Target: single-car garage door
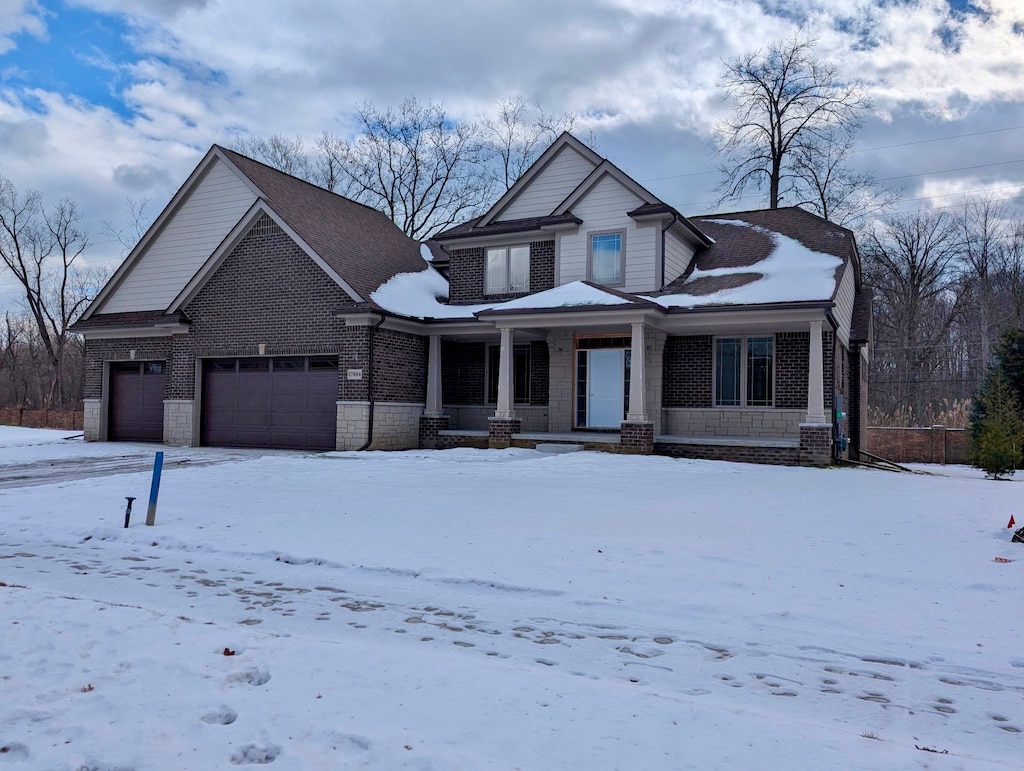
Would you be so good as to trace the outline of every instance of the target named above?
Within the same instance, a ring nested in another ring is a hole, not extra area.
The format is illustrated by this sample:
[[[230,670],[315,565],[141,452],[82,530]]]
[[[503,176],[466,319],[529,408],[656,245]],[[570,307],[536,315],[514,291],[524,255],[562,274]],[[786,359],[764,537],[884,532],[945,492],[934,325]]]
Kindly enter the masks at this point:
[[[166,380],[165,363],[161,361],[134,362],[113,362],[110,366],[110,439],[114,441],[136,441],[159,442],[163,441],[163,403]]]
[[[205,360],[203,370],[203,402],[202,441],[204,445],[293,449],[331,450],[336,447],[338,376],[338,360],[336,356],[228,358]]]

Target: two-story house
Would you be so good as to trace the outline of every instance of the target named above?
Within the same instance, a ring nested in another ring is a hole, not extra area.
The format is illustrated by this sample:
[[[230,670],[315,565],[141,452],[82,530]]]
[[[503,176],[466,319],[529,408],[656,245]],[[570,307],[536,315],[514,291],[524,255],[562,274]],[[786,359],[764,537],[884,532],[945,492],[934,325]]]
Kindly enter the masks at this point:
[[[570,135],[564,133],[483,216],[449,229],[419,247],[374,212],[218,147],[212,150],[77,326],[86,334],[89,383],[86,430],[90,438],[134,438],[148,408],[148,437],[168,442],[324,448],[499,447],[571,442],[596,449],[797,464],[825,464],[844,448],[846,436],[858,446],[865,402],[871,315],[852,232],[795,208],[687,218]],[[204,239],[185,260],[178,255],[201,221]],[[151,276],[160,281],[160,293],[143,290]]]

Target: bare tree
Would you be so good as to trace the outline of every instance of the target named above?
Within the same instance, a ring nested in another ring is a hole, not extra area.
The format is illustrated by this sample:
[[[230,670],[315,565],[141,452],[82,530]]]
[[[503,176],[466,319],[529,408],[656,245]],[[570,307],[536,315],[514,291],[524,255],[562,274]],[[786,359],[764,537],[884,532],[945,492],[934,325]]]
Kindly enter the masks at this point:
[[[122,246],[123,254],[127,255],[138,243],[142,238],[149,226],[151,219],[145,211],[151,200],[147,198],[136,199],[130,196],[125,199],[125,206],[128,216],[128,229],[121,228],[107,220],[101,220],[102,232],[118,242]]]
[[[480,121],[485,153],[489,160],[489,174],[500,191],[507,191],[557,136],[566,131],[574,131],[578,118],[569,112],[559,115],[546,112],[538,104],[532,103],[521,96],[514,97],[508,96],[497,102],[494,116],[484,115]]]
[[[759,189],[768,186],[769,208],[778,208],[785,195],[793,196],[794,203],[807,197],[801,191],[801,174],[794,161],[801,154],[805,162],[829,156],[820,151],[859,128],[864,113],[870,106],[860,82],[843,80],[837,66],[818,60],[814,51],[816,40],[798,36],[774,43],[765,51],[757,51],[727,61],[719,85],[736,105],[733,116],[718,126],[721,163],[723,199],[738,197],[749,187]]]
[[[904,407],[920,418],[931,400],[943,398],[949,392],[935,375],[948,365],[950,332],[960,315],[964,298],[957,292],[958,268],[962,250],[955,220],[945,212],[916,212],[887,218],[861,236],[861,248],[867,280],[875,292],[875,352],[872,375],[872,401],[885,413]]]
[[[0,176],[0,260],[20,286],[25,311],[31,322],[32,334],[26,338],[30,354],[33,346],[38,346],[47,372],[47,387],[41,405],[46,409],[60,399],[63,364],[71,336],[68,328],[84,310],[94,292],[89,290],[77,263],[88,244],[88,236],[80,227],[80,215],[74,201],[65,198],[49,211],[44,207],[41,195],[35,190],[20,195],[12,182]]]
[[[883,187],[871,172],[855,172],[847,165],[853,146],[852,137],[845,131],[832,131],[822,142],[799,144],[793,152],[792,167],[794,193],[798,193],[803,197],[794,204],[814,212],[825,219],[845,227],[855,228],[869,218],[877,216],[891,208],[902,197],[902,191]]]
[[[268,137],[251,136],[237,139],[234,143],[234,149],[267,165],[291,175],[306,179],[311,176],[312,166],[301,137],[289,138],[282,135],[275,134]]]

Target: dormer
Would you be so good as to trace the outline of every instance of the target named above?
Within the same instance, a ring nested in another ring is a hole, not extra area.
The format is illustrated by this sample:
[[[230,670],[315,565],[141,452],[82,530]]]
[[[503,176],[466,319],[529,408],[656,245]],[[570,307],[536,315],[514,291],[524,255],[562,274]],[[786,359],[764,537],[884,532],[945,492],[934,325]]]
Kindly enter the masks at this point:
[[[447,252],[451,303],[470,303],[511,298],[582,280],[630,292],[655,292],[684,272],[694,254],[712,242],[696,227],[611,163],[570,135],[564,132],[484,215],[440,234],[433,240]]]

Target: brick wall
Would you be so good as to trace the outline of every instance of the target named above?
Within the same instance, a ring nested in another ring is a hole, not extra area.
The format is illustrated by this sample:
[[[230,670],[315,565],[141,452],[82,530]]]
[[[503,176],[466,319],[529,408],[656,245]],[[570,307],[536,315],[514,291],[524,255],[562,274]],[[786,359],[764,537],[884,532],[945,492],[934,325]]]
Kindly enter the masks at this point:
[[[481,405],[485,399],[485,356],[486,344],[482,342],[458,342],[443,340],[441,353],[442,373],[442,399],[445,404],[466,405]]]
[[[143,338],[129,338],[86,340],[85,347],[85,375],[84,398],[101,398],[102,394],[103,361],[128,361],[133,359],[131,351],[135,351],[134,360],[141,361],[162,361],[169,362],[171,358],[171,339],[167,337],[147,337]]]
[[[263,344],[266,355],[309,354],[313,353],[338,354],[345,323],[333,315],[332,310],[353,300],[268,217],[264,215],[258,220],[184,310],[192,323],[187,334],[175,336],[169,378],[169,398],[186,399],[195,398],[195,360],[197,356],[259,356],[259,345]]]
[[[713,350],[712,337],[708,335],[699,336],[669,336],[665,342],[663,368],[663,407],[708,408],[712,407]]]
[[[428,341],[426,337],[384,328],[378,328],[372,332],[374,343],[374,399],[381,401],[408,402],[425,402]],[[369,341],[371,326],[350,326],[343,327],[339,334],[339,399],[347,401],[369,401]],[[349,369],[362,370],[362,379],[349,380],[347,374]]]
[[[2,408],[0,412],[0,425],[16,426],[34,428],[43,428],[69,430],[81,430],[83,426],[83,411],[63,410],[30,410],[15,408]]]
[[[802,409],[806,414],[808,402],[809,332],[786,332],[775,335],[775,406],[784,409]],[[830,378],[827,374],[824,380],[827,401],[831,382]]]
[[[877,456],[900,463],[949,463],[964,464],[969,463],[969,431],[962,429],[951,429],[940,426],[933,427],[868,427],[865,432],[863,449]]]
[[[449,301],[453,304],[468,304],[505,299],[520,296],[524,293],[484,295],[485,249],[481,247],[474,248],[450,249],[449,288]],[[555,249],[554,240],[530,242],[530,293],[553,288],[554,282]]]

